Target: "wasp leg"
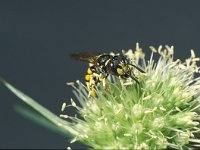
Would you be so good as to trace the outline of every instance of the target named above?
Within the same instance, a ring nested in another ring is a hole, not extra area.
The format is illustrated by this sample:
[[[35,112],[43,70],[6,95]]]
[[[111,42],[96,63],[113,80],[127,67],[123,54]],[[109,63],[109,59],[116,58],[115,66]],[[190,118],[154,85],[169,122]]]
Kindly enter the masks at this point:
[[[106,85],[106,79],[108,75],[104,76],[103,74],[100,74],[99,79],[100,82],[102,82],[104,88]]]
[[[135,77],[131,75],[130,77],[138,84],[140,84],[136,77]]]
[[[125,78],[129,77],[133,80],[138,84],[140,84],[137,78],[133,75],[131,74],[133,73],[129,72],[124,75],[126,76],[122,75],[118,77],[120,77],[120,82],[121,80],[121,79],[125,79]]]
[[[124,81],[123,77],[119,76],[118,75],[119,79],[120,82],[122,88],[123,87]]]

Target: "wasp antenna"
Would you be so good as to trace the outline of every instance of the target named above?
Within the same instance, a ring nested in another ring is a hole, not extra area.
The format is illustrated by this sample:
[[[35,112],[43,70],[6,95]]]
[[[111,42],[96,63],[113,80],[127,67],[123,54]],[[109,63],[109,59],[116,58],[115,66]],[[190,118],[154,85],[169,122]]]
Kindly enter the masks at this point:
[[[135,65],[131,64],[128,64],[134,67],[142,73],[145,73],[145,71],[144,71],[140,68]]]

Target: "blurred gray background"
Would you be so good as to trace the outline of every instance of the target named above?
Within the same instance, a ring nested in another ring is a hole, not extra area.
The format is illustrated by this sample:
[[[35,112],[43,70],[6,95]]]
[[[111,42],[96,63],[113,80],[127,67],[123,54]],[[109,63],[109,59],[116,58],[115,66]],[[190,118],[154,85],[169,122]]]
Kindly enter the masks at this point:
[[[135,48],[135,43],[138,41],[146,53],[148,59],[150,52],[148,48],[151,45],[158,46],[161,44],[175,45],[176,56],[183,60],[190,55],[190,49],[196,50],[196,54],[200,57],[200,2],[196,0],[184,2],[180,0],[176,1],[172,0],[159,2],[159,0],[149,1],[136,0],[118,1],[111,0],[109,1],[77,0],[59,1],[34,1],[29,0],[13,1],[8,0],[6,1],[0,1],[0,75],[15,86],[30,96],[34,98],[41,104],[53,112],[59,115],[61,106],[64,101],[68,102],[73,95],[70,87],[66,86],[66,81],[75,81],[77,78],[83,81],[87,66],[87,64],[71,60],[68,55],[74,52],[120,52],[121,49]],[[63,137],[35,124],[16,113],[12,107],[16,104],[23,104],[20,100],[0,84],[0,148],[44,148],[53,149],[57,148],[62,149],[69,146],[73,148],[87,148],[82,143],[69,144],[69,138]],[[69,110],[68,113],[73,114],[74,110]]]

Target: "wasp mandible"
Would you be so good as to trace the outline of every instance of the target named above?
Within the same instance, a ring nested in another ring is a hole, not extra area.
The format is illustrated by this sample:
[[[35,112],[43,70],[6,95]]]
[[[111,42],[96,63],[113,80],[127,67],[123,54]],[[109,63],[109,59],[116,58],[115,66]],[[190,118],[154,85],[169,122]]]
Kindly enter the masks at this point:
[[[89,67],[85,76],[85,80],[88,90],[89,88],[90,95],[95,96],[96,96],[95,88],[99,83],[103,83],[103,86],[105,86],[105,80],[108,76],[109,74],[117,76],[123,79],[131,78],[138,84],[140,83],[133,73],[133,69],[135,68],[136,69],[142,73],[146,73],[144,71],[137,66],[129,62],[131,61],[122,54],[116,55],[107,54],[103,53],[104,54],[83,53],[74,53],[70,55],[70,56],[76,60],[79,60],[88,62],[88,63],[92,65]]]

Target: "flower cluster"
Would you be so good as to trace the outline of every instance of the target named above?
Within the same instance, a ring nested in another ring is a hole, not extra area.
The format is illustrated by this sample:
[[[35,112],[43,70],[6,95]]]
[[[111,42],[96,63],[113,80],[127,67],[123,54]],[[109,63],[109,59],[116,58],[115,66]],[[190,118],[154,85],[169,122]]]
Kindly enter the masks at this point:
[[[174,61],[174,47],[164,46],[166,47],[159,46],[158,48],[150,47],[152,51],[150,58],[147,62],[145,56],[145,55],[137,42],[135,51],[130,50],[121,52],[130,59],[132,63],[144,69],[145,73],[144,75],[137,70],[132,70],[141,84],[137,84],[132,80],[122,80],[117,77],[109,76],[106,82],[109,89],[104,89],[103,86],[99,86],[98,88],[96,97],[88,97],[88,91],[84,84],[78,81],[74,84],[70,83],[74,88],[74,93],[80,104],[80,106],[77,105],[73,99],[71,99],[71,104],[67,105],[65,102],[62,107],[62,113],[60,117],[71,120],[69,125],[76,134],[73,134],[74,138],[71,142],[80,141],[93,148],[98,149],[164,149],[168,148],[179,149],[190,148],[194,146],[199,146],[198,132],[200,131],[199,123],[199,119],[200,82],[199,77],[195,77],[200,72],[200,68],[196,64],[200,59],[195,57],[195,53],[191,49],[191,57],[182,62],[178,59]],[[74,117],[66,115],[65,110],[69,106],[76,107],[78,114]],[[156,53],[160,56],[157,62],[153,59]]]

